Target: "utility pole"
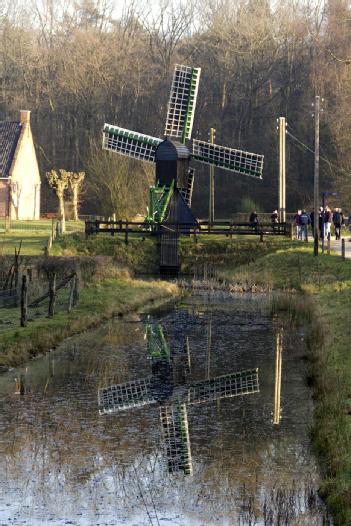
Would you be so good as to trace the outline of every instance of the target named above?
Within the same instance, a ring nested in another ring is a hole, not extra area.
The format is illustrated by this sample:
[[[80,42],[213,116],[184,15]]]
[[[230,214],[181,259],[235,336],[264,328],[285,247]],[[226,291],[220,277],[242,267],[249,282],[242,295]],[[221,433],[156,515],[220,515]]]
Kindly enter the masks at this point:
[[[213,225],[214,221],[214,187],[215,181],[214,170],[214,166],[210,164],[210,170],[209,175],[210,179],[209,190],[209,225]],[[214,128],[210,128],[210,143],[214,145],[215,138],[215,134],[216,130]]]
[[[279,207],[278,211],[279,215],[279,222],[286,222],[286,121],[285,117],[280,117],[279,120]]]
[[[319,225],[319,137],[320,115],[320,96],[316,95],[315,98],[315,110],[314,114],[315,120],[315,143],[314,172],[314,256],[318,256]]]

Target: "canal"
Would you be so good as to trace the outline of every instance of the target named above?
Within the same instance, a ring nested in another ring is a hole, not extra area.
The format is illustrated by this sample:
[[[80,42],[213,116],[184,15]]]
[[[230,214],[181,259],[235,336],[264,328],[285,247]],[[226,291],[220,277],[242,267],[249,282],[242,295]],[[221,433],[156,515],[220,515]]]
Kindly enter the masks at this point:
[[[303,331],[285,327],[270,315],[269,298],[262,295],[233,295],[220,293],[196,293],[176,304],[146,313],[113,320],[97,329],[70,339],[50,353],[31,362],[27,367],[10,371],[0,378],[0,470],[0,525],[90,525],[249,526],[280,525],[319,526],[332,524],[318,494],[320,473],[311,448],[310,433],[313,417],[312,391],[307,382],[308,370]]]

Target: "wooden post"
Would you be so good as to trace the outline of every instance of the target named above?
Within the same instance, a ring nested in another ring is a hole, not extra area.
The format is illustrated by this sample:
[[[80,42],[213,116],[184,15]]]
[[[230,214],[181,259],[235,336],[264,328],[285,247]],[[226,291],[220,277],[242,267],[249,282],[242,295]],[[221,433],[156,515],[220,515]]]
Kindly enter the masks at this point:
[[[55,237],[59,237],[60,235],[60,226],[59,221],[56,221],[56,233]]]
[[[21,245],[20,246],[18,252],[16,248],[15,249],[15,256],[14,273],[14,285],[17,289],[18,284],[19,266],[19,256]]]
[[[345,238],[342,238],[341,243],[341,251],[342,259],[345,260]]]
[[[21,314],[20,323],[21,327],[25,327],[27,326],[28,318],[28,310],[27,306],[28,302],[28,287],[27,276],[23,274],[22,278],[21,297]]]
[[[210,164],[210,171],[209,178],[210,176],[209,185],[209,218],[208,216],[209,223],[209,227],[213,225],[214,221],[214,207],[215,209],[214,202],[215,185],[214,166]],[[216,130],[214,128],[210,128],[210,144],[214,144]]]
[[[47,246],[47,251],[49,252],[52,247],[52,243],[53,239],[52,236],[49,236]]]
[[[260,242],[263,242],[263,234],[261,231],[260,236]]]
[[[286,206],[285,202],[286,200],[286,142],[286,122],[285,117],[280,117],[279,120],[279,211],[279,222],[284,223],[286,220],[286,214],[285,210]]]
[[[319,227],[319,198],[320,200],[319,191],[319,136],[320,114],[320,97],[315,95],[315,145],[314,149],[315,153],[314,158],[314,256],[318,256],[318,249]]]
[[[330,235],[327,239],[327,254],[330,255],[331,246],[331,242]]]
[[[15,379],[16,384],[15,385],[15,394],[24,395],[25,393],[25,376],[21,373],[19,377]]]
[[[125,244],[128,245],[128,221],[126,221],[125,230]]]
[[[70,282],[70,289],[68,305],[68,312],[71,312],[73,306],[75,291],[75,286],[76,286],[75,282],[77,278],[76,274],[74,274]]]
[[[48,317],[53,317],[54,315],[55,310],[56,292],[56,273],[53,273],[49,283],[49,300]]]
[[[55,221],[53,217],[52,219],[51,230],[51,235],[53,241],[55,238]]]
[[[79,298],[79,290],[80,286],[79,279],[77,274],[75,274],[74,286],[73,293],[73,301],[72,306],[74,307],[78,304]]]

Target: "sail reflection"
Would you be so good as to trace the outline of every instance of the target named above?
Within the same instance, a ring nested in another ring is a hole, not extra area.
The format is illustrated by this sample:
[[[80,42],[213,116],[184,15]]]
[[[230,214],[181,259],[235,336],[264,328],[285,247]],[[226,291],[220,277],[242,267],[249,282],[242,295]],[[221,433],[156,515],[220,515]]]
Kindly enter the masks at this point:
[[[246,395],[259,392],[258,368],[236,372],[200,381],[192,382],[188,381],[191,363],[189,343],[187,337],[181,352],[173,353],[167,342],[160,324],[155,325],[147,324],[145,333],[148,355],[151,360],[151,368],[152,374],[143,378],[98,389],[99,411],[101,415],[115,414],[121,411],[157,403],[159,407],[162,437],[168,465],[168,469],[170,473],[182,471],[186,474],[192,474],[192,464],[187,412],[187,406],[210,402],[222,399]]]

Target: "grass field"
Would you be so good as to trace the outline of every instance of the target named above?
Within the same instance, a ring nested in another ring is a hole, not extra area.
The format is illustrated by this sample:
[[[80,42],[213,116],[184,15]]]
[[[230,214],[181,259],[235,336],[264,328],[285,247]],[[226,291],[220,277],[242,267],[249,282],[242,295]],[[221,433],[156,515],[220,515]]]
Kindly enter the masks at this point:
[[[48,239],[52,232],[52,220],[24,221],[11,221],[10,228],[4,228],[10,226],[0,219],[0,255],[14,254],[15,248],[18,249],[21,243],[21,255],[42,255],[47,244]],[[80,221],[66,221],[66,231],[69,233],[80,231],[84,231],[84,222]]]

